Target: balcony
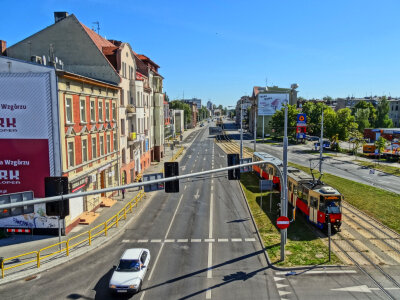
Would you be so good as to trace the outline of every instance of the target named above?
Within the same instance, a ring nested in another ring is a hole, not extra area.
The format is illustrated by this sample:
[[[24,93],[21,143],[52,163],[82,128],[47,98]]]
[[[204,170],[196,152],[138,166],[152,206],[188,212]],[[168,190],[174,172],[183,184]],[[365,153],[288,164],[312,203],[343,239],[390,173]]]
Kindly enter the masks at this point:
[[[126,107],[126,113],[128,117],[133,117],[136,113],[136,107],[131,104],[128,104]]]
[[[130,146],[134,144],[134,143],[139,141],[137,137],[137,133],[135,132],[129,132],[127,140],[127,144]]]

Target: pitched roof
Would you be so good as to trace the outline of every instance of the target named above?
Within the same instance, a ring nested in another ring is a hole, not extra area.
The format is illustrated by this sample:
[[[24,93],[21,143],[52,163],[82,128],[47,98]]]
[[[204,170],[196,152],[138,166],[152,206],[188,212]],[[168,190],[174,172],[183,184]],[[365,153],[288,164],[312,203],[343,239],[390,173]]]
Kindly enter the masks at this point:
[[[85,30],[89,36],[93,41],[100,51],[102,51],[104,47],[105,48],[111,47],[116,48],[114,44],[105,39],[98,34],[96,33],[80,22],[80,23]]]

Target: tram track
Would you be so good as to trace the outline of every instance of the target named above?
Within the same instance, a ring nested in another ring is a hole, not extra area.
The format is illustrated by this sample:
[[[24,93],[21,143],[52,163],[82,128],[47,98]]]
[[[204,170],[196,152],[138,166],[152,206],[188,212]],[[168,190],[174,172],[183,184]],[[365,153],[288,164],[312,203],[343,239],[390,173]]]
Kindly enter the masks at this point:
[[[218,146],[227,154],[240,153],[240,147],[236,142],[232,141],[225,131],[222,131],[222,134],[217,135],[215,141]],[[243,158],[248,158],[252,157],[252,153],[247,150],[243,147]]]

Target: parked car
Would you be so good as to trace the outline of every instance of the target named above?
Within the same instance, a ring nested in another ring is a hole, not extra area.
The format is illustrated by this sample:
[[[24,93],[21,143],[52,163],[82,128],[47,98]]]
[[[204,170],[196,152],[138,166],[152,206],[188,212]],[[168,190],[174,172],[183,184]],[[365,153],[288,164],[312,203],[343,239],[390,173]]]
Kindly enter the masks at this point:
[[[133,248],[131,249],[126,249],[121,257],[118,265],[115,269],[109,283],[109,288],[111,292],[116,293],[129,293],[131,294],[139,292],[141,289],[144,278],[149,265],[150,259],[150,252],[148,249],[140,248]]]
[[[323,140],[323,148],[326,149],[330,148],[330,141],[328,140]],[[314,148],[317,149],[319,148],[320,144],[321,143],[317,142],[315,143],[314,144]]]
[[[318,141],[320,138],[321,137],[313,136],[306,136],[306,139],[309,141]]]

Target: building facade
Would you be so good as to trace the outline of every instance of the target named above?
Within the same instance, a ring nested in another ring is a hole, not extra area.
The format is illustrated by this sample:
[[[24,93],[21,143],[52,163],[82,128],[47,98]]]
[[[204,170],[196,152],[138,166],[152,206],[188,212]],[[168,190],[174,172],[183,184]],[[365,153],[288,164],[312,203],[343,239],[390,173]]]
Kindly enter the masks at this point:
[[[393,126],[396,128],[400,127],[400,99],[390,99],[389,101],[388,99],[389,105],[389,117],[392,121],[393,122]]]

